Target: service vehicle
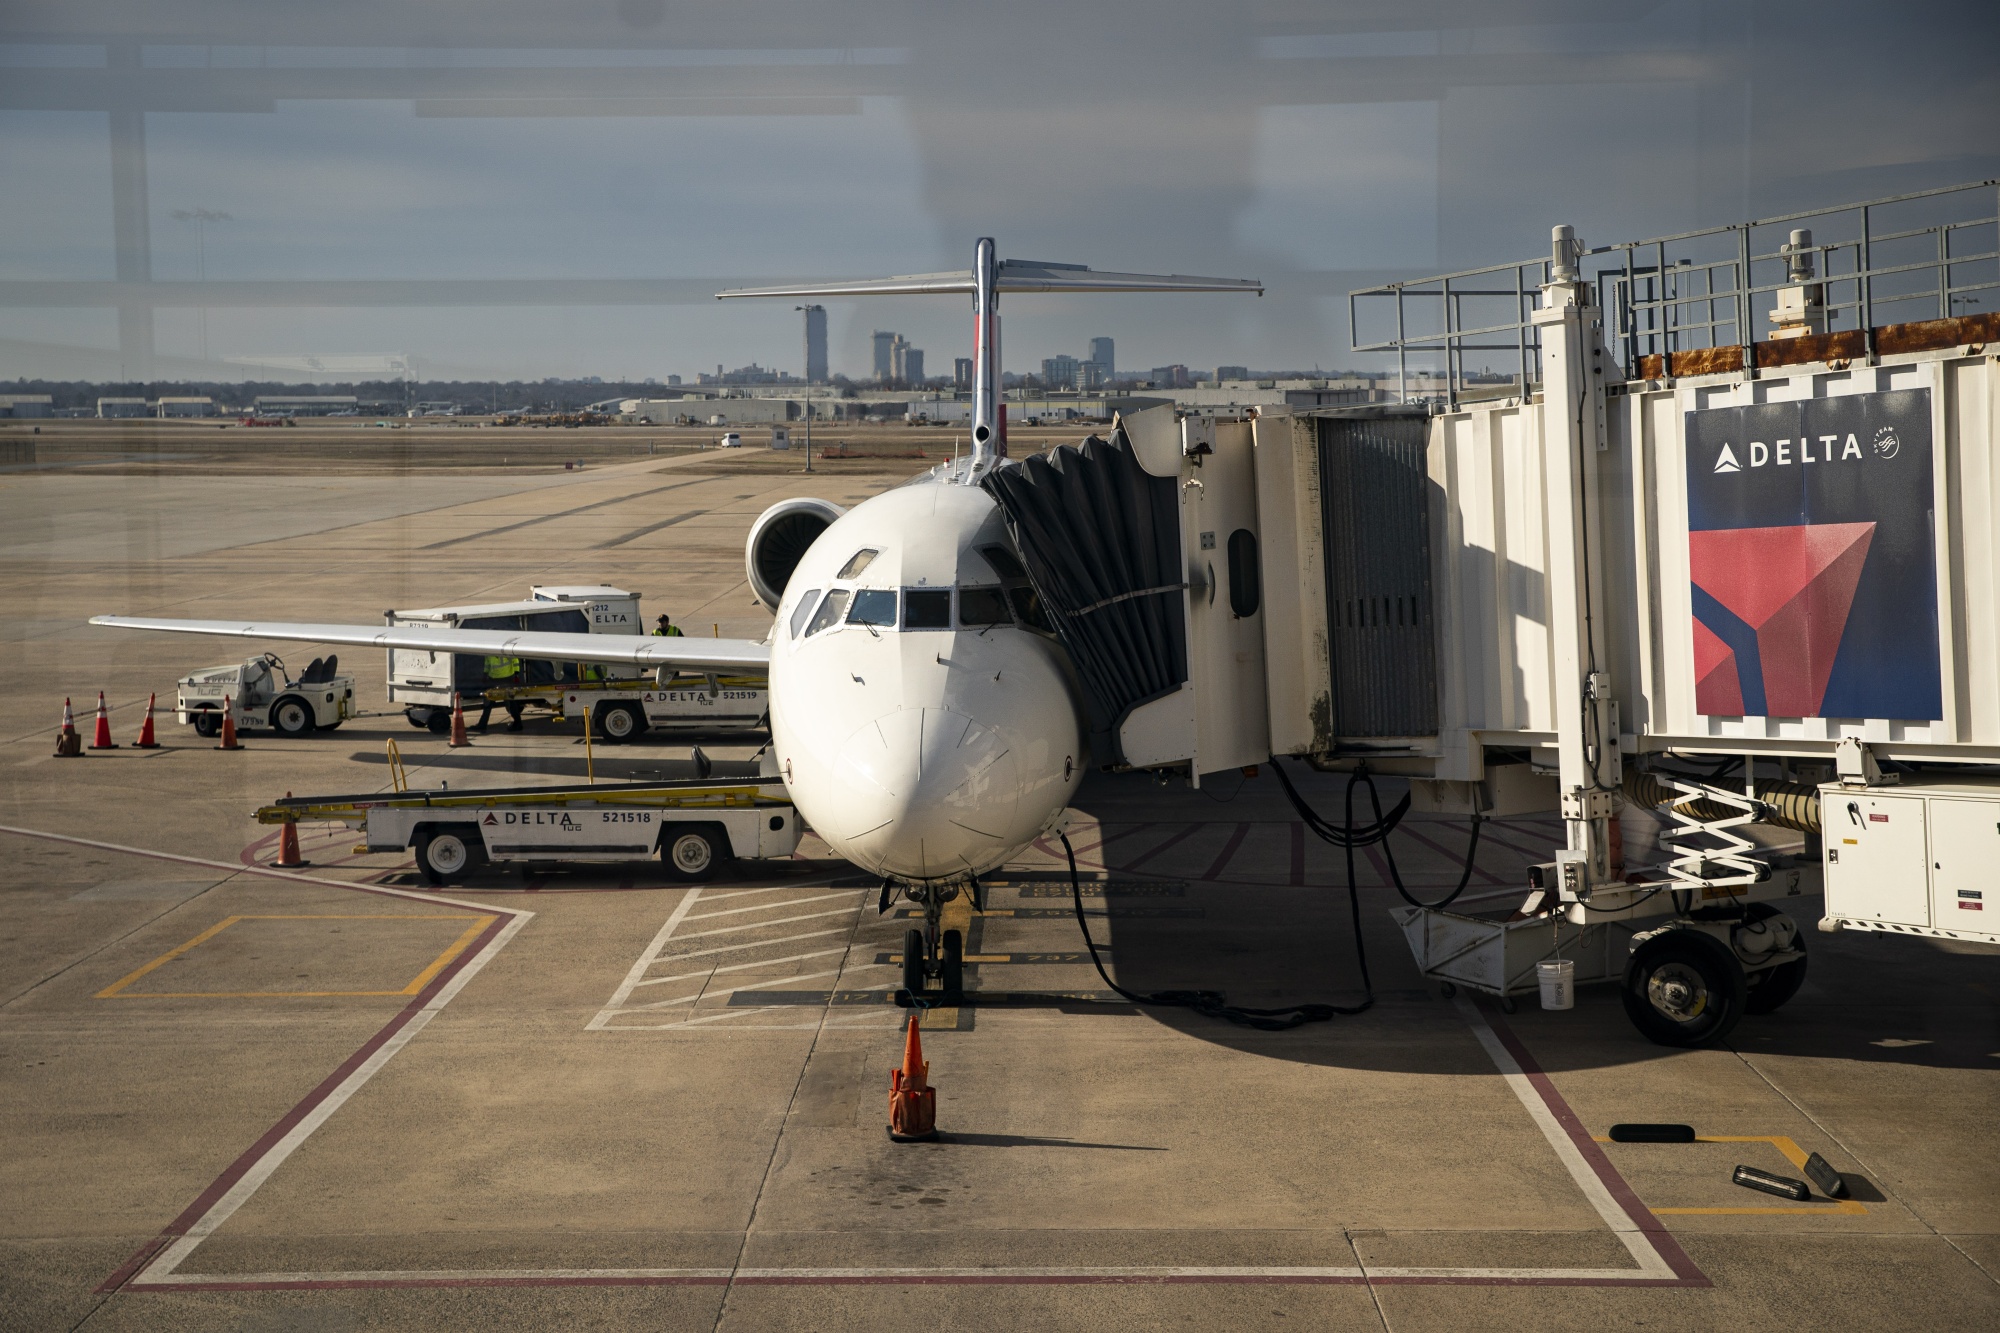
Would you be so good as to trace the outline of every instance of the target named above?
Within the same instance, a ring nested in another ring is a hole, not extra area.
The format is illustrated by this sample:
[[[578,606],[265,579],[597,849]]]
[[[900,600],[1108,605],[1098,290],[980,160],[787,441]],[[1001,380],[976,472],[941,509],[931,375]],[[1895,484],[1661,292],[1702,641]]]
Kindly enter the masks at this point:
[[[268,730],[282,736],[306,736],[317,730],[332,730],[356,714],[353,677],[338,674],[338,657],[314,658],[294,681],[277,654],[267,653],[243,661],[201,669],[181,679],[177,684],[176,721],[194,727],[198,735],[212,738],[220,733],[226,705],[238,731]]]
[[[260,824],[338,822],[363,833],[368,852],[414,851],[419,872],[431,884],[453,884],[484,864],[511,862],[615,863],[659,856],[671,878],[686,882],[710,880],[733,860],[790,857],[801,839],[800,821],[777,776],[734,780],[506,788],[475,791],[434,790],[286,798],[257,810]]]

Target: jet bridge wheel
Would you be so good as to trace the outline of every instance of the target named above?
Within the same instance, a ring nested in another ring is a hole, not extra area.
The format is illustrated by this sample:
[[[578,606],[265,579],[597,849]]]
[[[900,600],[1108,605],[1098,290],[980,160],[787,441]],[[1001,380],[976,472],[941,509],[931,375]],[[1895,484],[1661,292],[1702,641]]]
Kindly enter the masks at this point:
[[[1625,975],[1622,999],[1629,1018],[1649,1040],[1665,1046],[1696,1047],[1717,1043],[1733,1028],[1745,1010],[1747,984],[1743,968],[1730,949],[1715,938],[1697,929],[1670,928],[1646,941],[1633,955]]]
[[[1751,973],[1747,977],[1746,1013],[1756,1015],[1774,1012],[1791,999],[1802,986],[1808,966],[1804,936],[1795,930],[1793,945],[1800,955],[1797,959],[1774,967]],[[1785,915],[1769,903],[1753,903],[1745,909],[1745,920],[1750,926]]]

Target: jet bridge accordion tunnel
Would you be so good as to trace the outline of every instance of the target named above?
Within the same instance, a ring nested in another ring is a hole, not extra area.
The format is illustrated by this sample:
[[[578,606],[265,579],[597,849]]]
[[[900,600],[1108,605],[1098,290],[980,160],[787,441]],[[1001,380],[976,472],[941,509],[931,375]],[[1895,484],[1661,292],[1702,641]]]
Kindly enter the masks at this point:
[[[1432,607],[1431,486],[1424,469],[1428,414],[1419,406],[1182,415],[1162,406],[1119,419],[1112,431],[996,471],[983,482],[1002,508],[1036,594],[1076,668],[1086,706],[1093,761],[1110,767],[1170,769],[1200,775],[1261,763],[1273,754],[1326,756],[1341,750],[1403,756],[1433,745],[1438,726],[1436,631]]]

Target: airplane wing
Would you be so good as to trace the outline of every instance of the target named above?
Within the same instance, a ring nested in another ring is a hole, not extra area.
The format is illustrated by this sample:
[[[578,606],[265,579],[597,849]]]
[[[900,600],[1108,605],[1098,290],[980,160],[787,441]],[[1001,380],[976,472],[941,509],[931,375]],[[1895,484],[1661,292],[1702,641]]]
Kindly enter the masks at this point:
[[[712,670],[764,671],[769,665],[769,647],[764,643],[750,640],[686,637],[647,637],[582,633],[373,626],[303,623],[163,619],[96,615],[89,623],[110,627],[232,637],[584,662],[599,662]]]
[[[994,288],[1001,292],[1086,292],[1109,293],[1134,292],[1248,292],[1260,295],[1265,291],[1261,281],[1179,275],[1155,275],[1093,271],[1085,266],[1009,259],[1000,262]],[[973,293],[977,284],[971,270],[958,271],[780,287],[729,289],[717,294],[718,299],[757,297],[791,297]]]

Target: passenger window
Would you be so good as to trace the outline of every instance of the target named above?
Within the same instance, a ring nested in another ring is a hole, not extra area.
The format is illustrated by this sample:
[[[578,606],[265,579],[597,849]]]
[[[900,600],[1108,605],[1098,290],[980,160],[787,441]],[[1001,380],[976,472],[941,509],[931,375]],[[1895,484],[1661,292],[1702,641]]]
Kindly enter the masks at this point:
[[[810,590],[802,596],[791,617],[790,624],[790,636],[798,639],[819,596],[819,590]]]
[[[905,608],[904,629],[911,630],[950,629],[951,593],[949,589],[912,589],[905,592]]]
[[[896,620],[897,593],[892,590],[864,589],[856,592],[852,611],[848,617],[848,623],[894,627]]]
[[[1247,618],[1257,613],[1261,599],[1261,583],[1256,536],[1249,529],[1239,529],[1232,533],[1228,541],[1228,574],[1230,607],[1236,618]]]
[[[847,590],[837,589],[828,593],[822,603],[818,612],[813,618],[807,630],[808,637],[815,634],[838,622],[846,609],[850,594]]]
[[[857,578],[880,552],[875,549],[869,548],[858,551],[841,569],[836,577],[843,580]]]
[[[959,589],[959,622],[962,626],[978,628],[1011,623],[1003,590],[998,587],[968,587]]]

